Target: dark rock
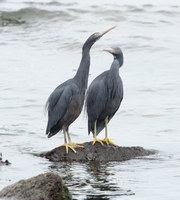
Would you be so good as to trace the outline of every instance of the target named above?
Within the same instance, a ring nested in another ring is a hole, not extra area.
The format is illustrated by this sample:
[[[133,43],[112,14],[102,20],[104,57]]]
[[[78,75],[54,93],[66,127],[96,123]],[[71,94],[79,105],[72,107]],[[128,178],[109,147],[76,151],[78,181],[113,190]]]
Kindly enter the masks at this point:
[[[62,180],[59,175],[52,173],[44,173],[46,174],[41,174],[35,177],[26,180],[22,180],[12,185],[6,187],[1,191],[0,192],[0,198],[10,200],[10,199],[17,200],[70,200],[72,199],[70,194],[67,188],[62,181]]]
[[[74,153],[70,148],[68,155],[65,151],[65,147],[63,146],[58,147],[48,152],[42,153],[38,156],[44,157],[50,160],[51,161],[57,162],[62,161],[123,161],[135,158],[141,156],[146,156],[152,154],[156,153],[155,152],[150,150],[145,150],[144,148],[140,147],[122,147],[118,146],[106,145],[106,144],[102,146],[99,142],[92,146],[92,142],[87,142],[82,144],[85,148],[76,148],[77,152],[78,153]]]
[[[7,160],[3,161],[2,158],[2,153],[0,153],[0,166],[3,165],[7,165],[12,164]]]

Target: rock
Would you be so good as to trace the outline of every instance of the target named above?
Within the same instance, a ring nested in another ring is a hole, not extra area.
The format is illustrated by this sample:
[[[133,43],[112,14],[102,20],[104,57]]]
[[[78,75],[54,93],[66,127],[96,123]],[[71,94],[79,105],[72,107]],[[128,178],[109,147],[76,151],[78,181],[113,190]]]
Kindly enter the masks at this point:
[[[71,200],[72,198],[67,188],[62,181],[62,180],[59,175],[52,173],[44,173],[46,174],[41,174],[35,177],[26,180],[22,180],[12,185],[6,187],[1,191],[0,192],[0,199],[15,200]]]
[[[68,154],[65,151],[65,147],[63,146],[58,147],[48,152],[42,153],[38,156],[44,157],[50,160],[51,161],[57,162],[62,161],[123,161],[135,158],[141,156],[146,156],[152,154],[156,153],[155,152],[150,150],[145,150],[144,148],[140,147],[124,147],[108,145],[104,144],[103,146],[99,143],[94,144],[96,145],[92,145],[92,142],[88,142],[81,144],[85,147],[83,148],[76,148],[77,152],[78,153],[74,153],[70,148]]]
[[[2,153],[0,153],[0,166],[5,165],[7,165],[12,164],[7,160],[3,161],[2,158]]]

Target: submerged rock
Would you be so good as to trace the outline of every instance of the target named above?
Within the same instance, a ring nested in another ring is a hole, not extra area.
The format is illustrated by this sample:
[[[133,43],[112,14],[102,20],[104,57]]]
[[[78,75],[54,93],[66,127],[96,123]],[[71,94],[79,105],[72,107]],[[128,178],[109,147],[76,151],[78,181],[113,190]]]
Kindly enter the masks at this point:
[[[12,185],[6,187],[1,191],[0,192],[0,199],[15,200],[70,200],[72,199],[70,194],[67,188],[62,181],[62,180],[59,175],[52,173],[44,173],[46,174],[41,174],[35,177],[26,180],[22,180]]]
[[[65,151],[65,147],[63,146],[58,147],[48,152],[42,153],[40,155],[41,157],[45,157],[51,161],[57,162],[62,161],[123,161],[132,159],[137,157],[151,155],[149,154],[153,154],[156,152],[149,150],[147,150],[141,147],[124,147],[108,145],[104,144],[103,146],[99,143],[94,144],[96,145],[92,145],[92,142],[88,142],[81,144],[85,147],[83,148],[76,148],[77,152],[78,153],[74,153],[70,148],[68,154]]]
[[[3,165],[7,165],[12,164],[7,160],[3,161],[2,158],[2,153],[0,153],[0,166]]]

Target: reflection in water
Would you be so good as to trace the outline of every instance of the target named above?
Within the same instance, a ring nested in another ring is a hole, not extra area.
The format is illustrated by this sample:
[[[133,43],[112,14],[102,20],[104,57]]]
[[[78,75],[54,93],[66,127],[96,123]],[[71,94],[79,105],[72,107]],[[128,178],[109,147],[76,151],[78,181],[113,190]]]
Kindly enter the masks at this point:
[[[85,163],[75,163],[77,162],[68,163],[62,162],[64,163],[54,163],[49,167],[51,171],[59,174],[69,188],[72,194],[74,199],[80,199],[80,197],[84,197],[83,199],[91,200],[102,199],[116,199],[116,197],[126,195],[134,195],[134,193],[130,190],[128,190],[122,189],[117,186],[117,182],[113,181],[116,179],[116,171],[113,172],[112,168],[113,168],[112,163],[103,163],[92,161],[91,162]]]
[[[110,198],[105,195],[88,195],[86,199],[87,200],[109,200]]]

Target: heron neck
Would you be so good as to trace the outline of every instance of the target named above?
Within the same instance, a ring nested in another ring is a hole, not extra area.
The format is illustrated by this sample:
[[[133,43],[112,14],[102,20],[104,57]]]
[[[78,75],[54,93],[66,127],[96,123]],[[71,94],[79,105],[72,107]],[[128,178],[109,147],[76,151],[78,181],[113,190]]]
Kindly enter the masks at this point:
[[[123,55],[119,56],[114,57],[114,60],[117,60],[119,63],[119,69],[123,64],[124,60]]]
[[[87,87],[89,73],[90,61],[90,49],[88,48],[83,48],[81,61],[80,64],[80,65],[74,78],[75,78],[75,80],[77,84],[81,91],[85,92],[85,91]]]
[[[112,77],[120,76],[119,75],[119,61],[115,58],[111,66],[110,71],[111,73],[109,74],[113,76]]]

